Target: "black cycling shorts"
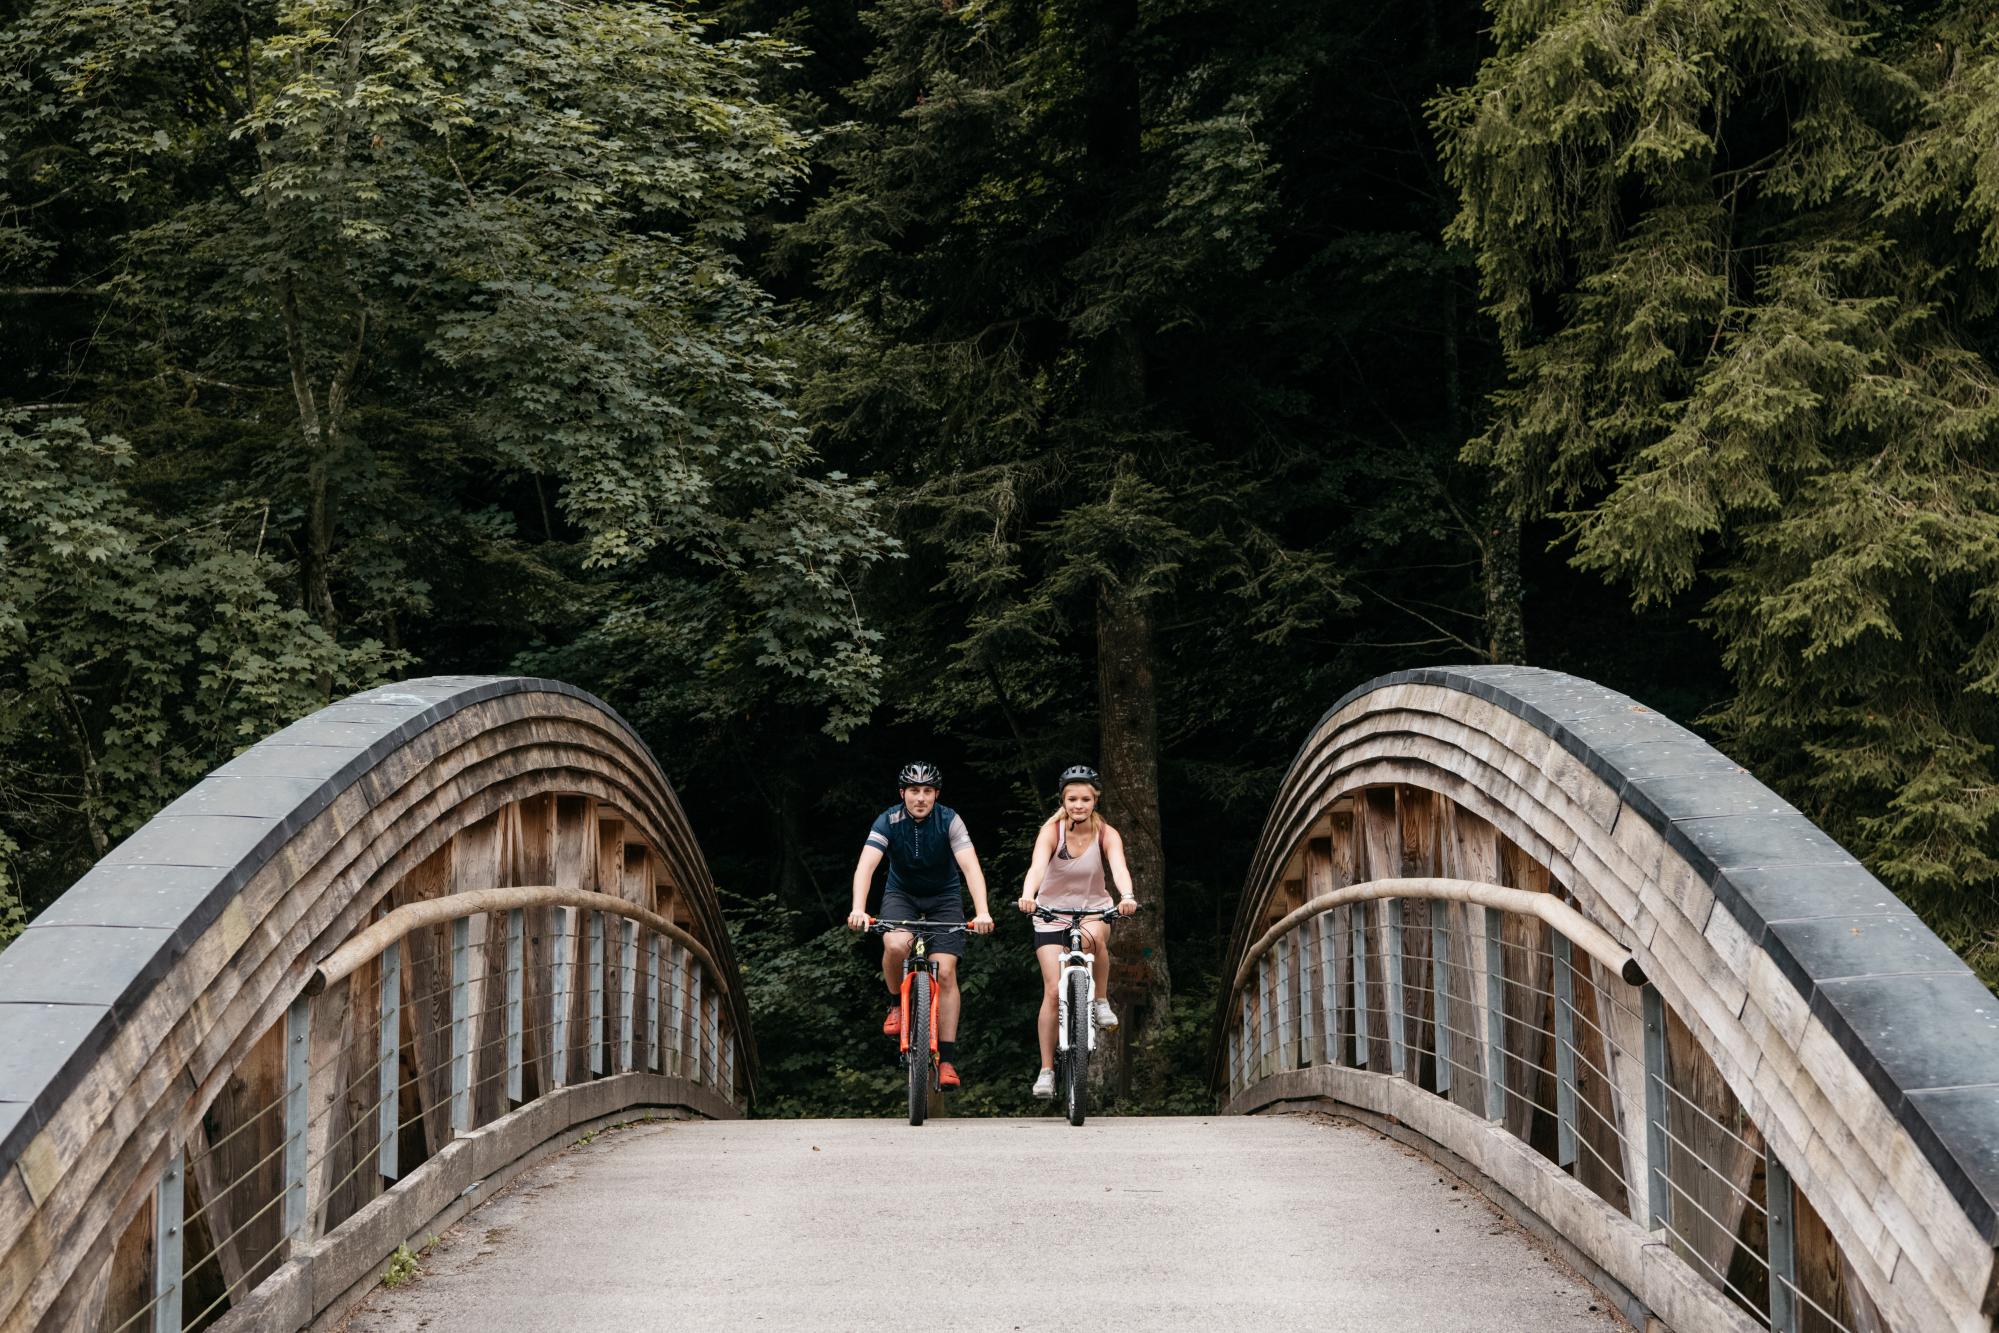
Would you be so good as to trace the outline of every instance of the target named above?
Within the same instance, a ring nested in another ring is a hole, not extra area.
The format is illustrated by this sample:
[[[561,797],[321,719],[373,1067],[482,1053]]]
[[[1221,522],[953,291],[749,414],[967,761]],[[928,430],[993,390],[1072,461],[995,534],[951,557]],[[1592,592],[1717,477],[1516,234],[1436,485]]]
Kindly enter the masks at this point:
[[[957,893],[928,898],[913,897],[896,886],[884,889],[879,918],[885,920],[926,920],[946,924],[964,925],[967,921],[961,896]],[[928,954],[962,957],[965,951],[965,932],[956,930],[924,932]]]

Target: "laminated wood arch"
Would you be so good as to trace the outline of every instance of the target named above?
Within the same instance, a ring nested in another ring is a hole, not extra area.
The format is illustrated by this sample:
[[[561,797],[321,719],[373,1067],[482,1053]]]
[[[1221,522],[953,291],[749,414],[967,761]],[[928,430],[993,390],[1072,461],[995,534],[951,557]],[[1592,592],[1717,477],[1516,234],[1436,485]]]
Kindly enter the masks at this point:
[[[1630,698],[1573,677],[1524,667],[1421,669],[1380,678],[1342,698],[1306,738],[1277,795],[1246,883],[1224,974],[1234,977],[1247,952],[1318,896],[1396,876],[1447,876],[1557,894],[1627,949],[1663,1004],[1661,1047],[1693,1111],[1666,1132],[1722,1137],[1698,1121],[1724,1106],[1745,1125],[1722,1203],[1670,1178],[1695,1208],[1722,1215],[1722,1244],[1668,1273],[1647,1220],[1647,1146],[1635,1123],[1650,1071],[1606,1077],[1602,1114],[1624,1117],[1625,1160],[1601,1166],[1590,1191],[1545,1156],[1517,1151],[1541,1126],[1486,1121],[1437,1096],[1429,1063],[1390,1079],[1385,1046],[1370,1064],[1363,1048],[1305,1069],[1296,1045],[1275,1061],[1250,1047],[1312,999],[1297,987],[1274,998],[1255,976],[1223,1000],[1214,1079],[1232,1110],[1251,1111],[1291,1098],[1343,1102],[1377,1113],[1473,1164],[1677,1328],[1725,1327],[1757,1302],[1733,1292],[1734,1226],[1768,1186],[1751,1147],[1787,1169],[1802,1207],[1798,1238],[1828,1270],[1819,1289],[1853,1328],[1987,1329],[1994,1311],[1994,1248],[1999,1226],[1999,1004],[1961,961],[1835,841],[1709,744]],[[1328,986],[1351,987],[1351,966],[1326,950]],[[1410,945],[1406,967],[1428,967],[1427,945]],[[1600,972],[1584,982],[1606,995],[1617,983]],[[1704,1263],[1716,1274],[1705,1286],[1688,1280]]]
[[[173,1146],[196,1143],[268,1053],[319,962],[399,904],[520,884],[611,894],[691,945],[709,988],[697,1005],[719,1038],[702,1078],[671,1081],[673,1102],[704,1116],[737,1115],[753,1093],[758,1072],[746,1005],[716,894],[696,841],[659,765],[631,729],[601,701],[558,681],[442,676],[373,689],[333,705],[279,732],[225,764],[111,852],[0,956],[0,1329],[95,1327],[118,1297],[115,1270]],[[418,1078],[419,1155],[451,1135]],[[527,1035],[527,1097],[564,1083]],[[638,1086],[628,1075],[616,1095],[633,1104],[657,1104],[666,1080]],[[473,1125],[504,1115],[508,1105],[486,1079]],[[377,1182],[339,1206],[349,1214],[381,1187]],[[237,1277],[261,1275],[251,1260],[236,1257]],[[412,950],[411,969],[441,964]]]

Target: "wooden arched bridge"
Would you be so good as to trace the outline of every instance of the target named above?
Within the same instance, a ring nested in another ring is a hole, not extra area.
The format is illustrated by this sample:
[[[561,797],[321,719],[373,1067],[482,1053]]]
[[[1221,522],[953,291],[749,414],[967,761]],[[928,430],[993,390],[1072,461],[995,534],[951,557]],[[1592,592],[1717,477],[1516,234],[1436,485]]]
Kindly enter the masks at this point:
[[[1300,1131],[1296,1117],[1095,1123],[1080,1134],[1054,1121],[744,1125],[759,1075],[748,1010],[713,886],[673,793],[637,736],[600,701],[550,680],[432,678],[364,692],[285,729],[226,764],[115,849],[0,957],[0,1331],[335,1327],[420,1243],[593,1129],[646,1114],[705,1124],[606,1150],[629,1197],[585,1193],[566,1234],[555,1203],[515,1246],[519,1282],[440,1288],[432,1327],[700,1325],[762,1318],[804,1327],[846,1293],[831,1326],[857,1326],[854,1263],[874,1260],[892,1163],[948,1174],[979,1161],[1003,1183],[959,1191],[924,1224],[989,1248],[1001,1234],[1029,1240],[1019,1291],[979,1288],[974,1264],[948,1259],[964,1292],[942,1326],[1028,1326],[1058,1298],[1038,1217],[1099,1229],[1119,1205],[1118,1263],[1089,1270],[1090,1309],[1120,1327],[1238,1320],[1374,1328],[1407,1287],[1422,1327],[1587,1328],[1621,1315],[1639,1329],[1988,1330],[1999,1298],[1999,1002],[1840,846],[1703,741],[1623,695],[1544,670],[1419,670],[1373,681],[1337,703],[1308,737],[1280,791],[1247,879],[1215,1030],[1213,1080],[1219,1111],[1327,1110],[1346,1131]],[[1481,1191],[1583,1281],[1551,1284],[1532,1263],[1473,1254],[1497,1229],[1466,1222],[1458,1183]],[[561,1271],[625,1271],[621,1308],[584,1307]],[[1363,1259],[1369,1244],[1395,1246],[1399,1275]]]

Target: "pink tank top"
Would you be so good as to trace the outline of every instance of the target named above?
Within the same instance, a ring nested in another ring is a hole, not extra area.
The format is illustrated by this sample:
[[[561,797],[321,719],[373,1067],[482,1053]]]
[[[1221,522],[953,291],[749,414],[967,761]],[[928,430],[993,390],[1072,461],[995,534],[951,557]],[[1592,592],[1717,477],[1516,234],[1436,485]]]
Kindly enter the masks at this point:
[[[1101,828],[1083,852],[1072,858],[1063,855],[1067,847],[1067,819],[1059,828],[1056,854],[1051,858],[1037,895],[1037,903],[1050,909],[1069,910],[1100,910],[1113,905],[1105,886],[1104,868],[1101,852]],[[1048,923],[1036,922],[1037,926],[1046,927]]]

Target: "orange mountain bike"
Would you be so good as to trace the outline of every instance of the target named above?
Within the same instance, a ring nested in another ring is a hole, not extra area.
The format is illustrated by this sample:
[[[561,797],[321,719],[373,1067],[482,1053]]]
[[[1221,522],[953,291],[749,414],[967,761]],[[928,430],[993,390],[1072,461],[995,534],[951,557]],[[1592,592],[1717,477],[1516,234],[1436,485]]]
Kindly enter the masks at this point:
[[[901,1061],[907,1073],[909,1122],[913,1126],[923,1125],[927,1114],[928,1094],[935,1085],[938,1049],[935,961],[928,954],[927,933],[969,930],[965,924],[924,921],[894,921],[871,919],[865,933],[884,935],[896,931],[910,931],[915,939],[900,990],[901,1027],[900,1044]]]

